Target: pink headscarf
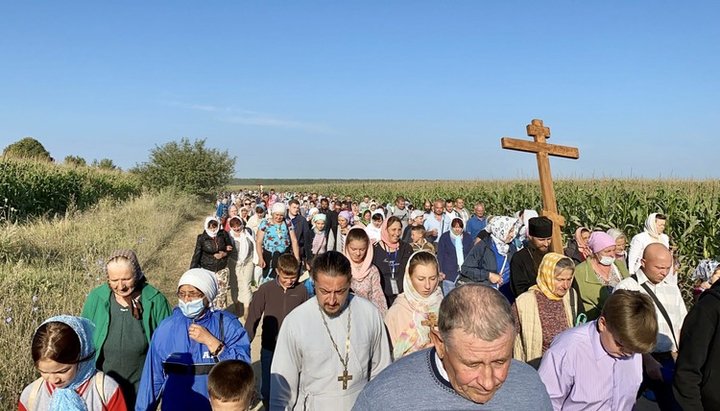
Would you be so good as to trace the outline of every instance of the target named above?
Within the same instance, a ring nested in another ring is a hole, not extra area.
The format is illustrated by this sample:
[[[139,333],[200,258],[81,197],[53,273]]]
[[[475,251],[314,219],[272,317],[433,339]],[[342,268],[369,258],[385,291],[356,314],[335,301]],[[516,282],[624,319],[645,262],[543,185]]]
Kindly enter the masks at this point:
[[[592,252],[587,243],[587,242],[582,239],[582,231],[591,231],[585,227],[579,227],[575,232],[574,236],[578,247],[579,252],[586,258],[592,254]]]
[[[352,270],[352,277],[357,280],[361,280],[370,274],[371,270],[374,253],[373,247],[368,236],[368,248],[364,260],[359,264],[354,263],[349,256],[348,242],[346,241],[344,248],[344,255],[348,256]],[[351,231],[358,230],[365,232],[364,226],[360,225],[355,225],[348,232],[348,237]]]
[[[589,238],[588,245],[592,252],[595,254],[607,248],[611,247],[615,247],[616,244],[614,239],[608,234],[604,232],[593,232]]]
[[[389,251],[393,251],[399,248],[399,241],[394,243],[391,242],[388,230],[388,220],[391,218],[389,217],[384,219],[382,224],[380,228],[381,235],[381,239],[388,247]]]

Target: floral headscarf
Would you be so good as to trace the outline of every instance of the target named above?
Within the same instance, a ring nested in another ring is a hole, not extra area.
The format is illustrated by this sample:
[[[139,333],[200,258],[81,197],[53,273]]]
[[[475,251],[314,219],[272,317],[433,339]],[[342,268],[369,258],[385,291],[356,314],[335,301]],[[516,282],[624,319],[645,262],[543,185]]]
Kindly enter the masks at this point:
[[[427,321],[431,315],[437,318],[441,301],[443,298],[439,280],[435,290],[427,297],[423,297],[414,287],[410,278],[410,268],[412,260],[420,253],[426,253],[432,255],[437,265],[437,260],[434,254],[424,250],[420,250],[411,255],[406,266],[403,282],[404,291],[403,294],[413,311],[413,316],[411,321],[400,335],[394,344],[393,353],[396,359],[410,351],[416,351],[425,348],[430,340],[429,337],[430,327],[422,325],[422,322]]]
[[[62,388],[56,388],[52,397],[49,410],[87,411],[87,407],[84,401],[75,390],[82,385],[96,373],[95,362],[95,350],[93,342],[93,334],[95,327],[91,321],[85,318],[66,315],[60,315],[48,319],[41,324],[42,325],[52,322],[57,322],[65,324],[71,328],[77,334],[80,344],[80,355],[77,373],[71,382],[66,386]]]
[[[499,254],[505,256],[509,250],[509,243],[513,239],[507,240],[508,234],[514,229],[518,219],[513,217],[505,216],[497,216],[492,218],[488,224],[490,231],[492,240],[496,247]]]
[[[709,281],[710,277],[713,275],[720,265],[720,262],[713,260],[709,259],[705,259],[700,261],[693,273],[693,279],[701,281]]]
[[[205,219],[204,228],[205,233],[211,238],[215,238],[217,235],[219,231],[220,223],[218,219],[214,216],[210,216]],[[210,230],[209,225],[211,221],[215,221],[216,222],[218,227],[214,230]]]
[[[531,286],[529,290],[537,290],[541,292],[549,299],[555,301],[561,300],[564,297],[560,297],[554,294],[553,290],[555,289],[555,269],[559,261],[568,257],[558,253],[551,252],[546,254],[543,258],[539,268],[536,285]]]

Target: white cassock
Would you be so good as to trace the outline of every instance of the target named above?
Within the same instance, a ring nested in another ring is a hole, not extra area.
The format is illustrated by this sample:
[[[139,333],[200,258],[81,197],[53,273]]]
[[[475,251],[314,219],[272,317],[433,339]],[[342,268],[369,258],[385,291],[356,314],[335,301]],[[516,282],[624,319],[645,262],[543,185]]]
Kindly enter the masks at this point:
[[[290,312],[283,322],[279,334],[271,368],[270,410],[351,410],[357,397],[367,383],[392,362],[389,343],[382,318],[377,308],[370,301],[350,294],[349,304],[339,316],[332,318],[323,313],[341,356],[344,361],[346,350],[348,311],[351,311],[350,338],[350,351],[348,363],[348,372],[353,378],[347,382],[347,389],[343,390],[343,382],[337,379],[343,375],[344,368],[323,323],[317,297],[310,299]]]

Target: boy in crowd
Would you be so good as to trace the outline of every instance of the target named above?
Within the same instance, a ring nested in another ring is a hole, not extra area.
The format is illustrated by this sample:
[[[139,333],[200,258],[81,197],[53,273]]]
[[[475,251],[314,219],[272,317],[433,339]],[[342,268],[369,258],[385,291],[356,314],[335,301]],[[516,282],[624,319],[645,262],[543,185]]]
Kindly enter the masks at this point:
[[[423,250],[428,251],[434,254],[436,253],[434,244],[427,241],[425,237],[426,231],[425,227],[421,225],[410,226],[411,244],[413,251],[418,251]]]
[[[256,291],[250,304],[248,317],[245,326],[251,342],[254,337],[261,319],[263,317],[261,349],[261,393],[264,406],[268,409],[270,393],[270,370],[280,327],[286,316],[295,308],[309,299],[307,291],[303,284],[298,284],[298,273],[299,261],[291,254],[285,254],[279,257],[276,269],[278,275],[275,279],[264,284]]]
[[[208,390],[212,411],[244,411],[250,409],[255,399],[255,387],[254,374],[251,366],[243,361],[239,360],[227,360],[220,362],[213,367],[208,376]]]

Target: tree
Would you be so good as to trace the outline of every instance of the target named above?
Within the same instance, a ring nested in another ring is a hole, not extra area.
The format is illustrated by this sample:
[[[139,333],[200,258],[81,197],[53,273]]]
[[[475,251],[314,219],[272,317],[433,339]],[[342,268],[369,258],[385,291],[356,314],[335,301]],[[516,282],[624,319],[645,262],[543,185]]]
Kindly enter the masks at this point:
[[[104,158],[100,160],[93,160],[92,164],[91,165],[98,168],[108,170],[117,170],[119,169],[114,163],[111,159],[105,158]]]
[[[209,194],[217,191],[229,182],[234,173],[234,167],[236,158],[229,155],[227,150],[223,151],[205,147],[205,139],[196,140],[192,143],[186,138],[182,138],[179,142],[174,141],[151,149],[149,161],[137,166],[131,171],[138,174],[145,185],[157,189],[169,187],[174,187],[182,191],[198,195]]]
[[[84,158],[80,156],[69,155],[65,157],[64,162],[66,165],[81,166],[86,166],[87,164],[86,160]]]
[[[39,141],[31,137],[26,137],[6,147],[3,152],[3,156],[17,158],[30,159],[48,161],[53,161],[53,160],[49,153]]]

